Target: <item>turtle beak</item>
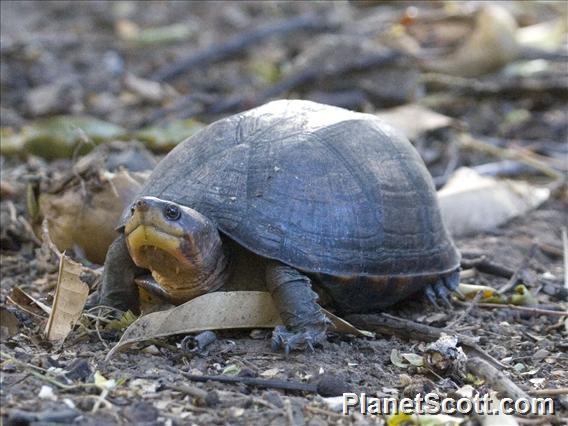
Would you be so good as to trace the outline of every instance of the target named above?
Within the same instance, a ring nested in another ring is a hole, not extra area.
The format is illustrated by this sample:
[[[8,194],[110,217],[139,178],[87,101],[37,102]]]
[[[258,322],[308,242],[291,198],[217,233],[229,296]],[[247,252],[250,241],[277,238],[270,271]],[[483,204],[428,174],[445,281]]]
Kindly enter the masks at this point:
[[[125,228],[125,234],[128,235],[138,227],[142,225],[162,229],[163,231],[172,233],[172,229],[166,225],[161,212],[163,201],[150,197],[142,197],[134,202],[131,207],[131,217],[127,222]]]
[[[151,197],[144,197],[135,201],[132,205],[131,210],[132,214],[130,218],[126,223],[124,231],[128,248],[132,258],[137,265],[144,266],[148,261],[145,257],[145,250],[150,247],[163,250],[176,258],[181,262],[186,261],[180,247],[182,242],[183,230],[169,224],[163,217],[162,210],[166,203],[158,199],[154,199]]]
[[[127,244],[133,256],[143,247],[147,246],[160,248],[168,252],[177,257],[181,256],[180,245],[184,235],[184,230],[176,223],[170,223],[165,220],[162,211],[167,202],[151,197],[142,197],[133,203],[131,209],[132,215],[125,225],[124,233],[127,239]]]
[[[150,203],[147,199],[141,198],[134,203],[132,209],[135,212],[144,212],[148,211],[150,207]]]
[[[140,199],[132,205],[131,210],[131,216],[126,223],[124,230],[126,235],[130,234],[132,231],[145,222],[144,217],[144,208],[148,211],[148,207],[146,206],[141,210],[138,205],[140,203]]]

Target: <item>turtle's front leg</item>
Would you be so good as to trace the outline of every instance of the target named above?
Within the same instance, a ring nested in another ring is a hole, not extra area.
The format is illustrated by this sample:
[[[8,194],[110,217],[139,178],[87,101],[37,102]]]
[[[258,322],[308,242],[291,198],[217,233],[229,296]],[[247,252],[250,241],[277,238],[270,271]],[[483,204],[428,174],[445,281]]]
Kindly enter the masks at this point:
[[[272,346],[274,351],[283,348],[286,353],[291,350],[309,347],[313,350],[314,345],[325,341],[327,326],[329,322],[317,302],[318,296],[312,289],[309,278],[294,268],[277,262],[271,262],[266,268],[266,282],[276,306],[285,325],[276,327],[273,333]]]
[[[102,281],[102,286],[98,302],[99,305],[110,306],[124,311],[131,310],[138,313],[139,307],[139,302],[138,289],[133,278],[147,271],[135,265],[128,251],[124,235],[120,235],[110,246],[105,259]]]

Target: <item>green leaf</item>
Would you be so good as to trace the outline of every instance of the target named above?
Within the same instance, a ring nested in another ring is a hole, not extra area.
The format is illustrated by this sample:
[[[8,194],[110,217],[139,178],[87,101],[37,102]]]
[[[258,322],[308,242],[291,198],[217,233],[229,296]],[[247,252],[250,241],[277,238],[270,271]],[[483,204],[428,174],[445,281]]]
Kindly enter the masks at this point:
[[[400,355],[402,356],[402,358],[406,359],[409,363],[413,365],[413,366],[420,367],[424,365],[424,361],[423,356],[417,354],[411,353],[404,353]]]
[[[396,366],[400,368],[406,368],[410,365],[405,362],[401,356],[400,352],[396,349],[392,349],[390,356],[390,359],[392,363]]]
[[[95,386],[96,386],[102,390],[110,390],[114,389],[117,385],[116,381],[113,379],[107,379],[97,370],[94,375],[94,382]]]
[[[121,331],[129,327],[138,317],[130,311],[125,312],[120,319],[111,321],[105,326],[105,330],[114,330]]]
[[[5,127],[0,129],[0,154],[7,156],[14,156],[19,154],[22,152],[24,145],[24,139],[20,133],[16,133],[13,129]]]
[[[411,426],[417,425],[412,416],[411,416],[407,414],[400,413],[393,415],[388,418],[387,423],[388,426]]]
[[[223,375],[234,376],[238,375],[241,371],[240,367],[234,364],[230,364],[223,369],[222,374]]]
[[[60,158],[70,158],[78,147],[82,143],[79,154],[83,154],[91,150],[95,144],[119,138],[125,135],[125,130],[120,126],[91,117],[85,116],[56,116],[51,118],[40,119],[23,128],[22,133],[25,143],[25,151],[30,154],[37,155],[49,160]]]
[[[515,293],[511,297],[511,303],[514,305],[529,306],[536,305],[537,301],[533,294],[527,289],[527,287],[522,284],[515,286]]]
[[[202,123],[192,119],[174,121],[164,126],[156,127],[147,127],[139,131],[132,134],[133,137],[141,141],[150,149],[155,152],[168,152],[182,141],[198,132],[200,130],[206,126]]]

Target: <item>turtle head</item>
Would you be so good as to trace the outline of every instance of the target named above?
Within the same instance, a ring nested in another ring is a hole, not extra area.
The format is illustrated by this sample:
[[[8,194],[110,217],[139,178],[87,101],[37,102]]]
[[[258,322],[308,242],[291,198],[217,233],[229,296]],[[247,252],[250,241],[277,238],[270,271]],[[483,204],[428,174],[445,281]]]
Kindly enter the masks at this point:
[[[227,261],[223,251],[222,242],[216,226],[211,220],[195,210],[173,202],[153,197],[140,197],[131,206],[130,216],[126,221],[124,230],[129,253],[137,266],[150,270],[154,278],[171,301],[181,303],[200,295],[215,290],[221,286],[226,277]]]

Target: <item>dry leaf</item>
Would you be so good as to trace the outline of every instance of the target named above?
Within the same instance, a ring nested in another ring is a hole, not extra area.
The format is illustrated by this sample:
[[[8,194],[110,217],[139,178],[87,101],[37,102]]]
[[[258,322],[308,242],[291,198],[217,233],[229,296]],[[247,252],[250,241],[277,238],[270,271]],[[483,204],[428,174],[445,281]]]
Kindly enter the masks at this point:
[[[543,22],[521,28],[517,31],[516,36],[517,42],[524,47],[554,51],[562,46],[565,41],[568,25],[566,16],[561,17],[561,18]]]
[[[408,104],[399,107],[378,111],[375,115],[397,129],[403,132],[408,139],[413,140],[417,138],[426,132],[450,126],[454,121],[454,119],[445,115],[439,113],[417,104]]]
[[[65,339],[82,313],[89,291],[89,287],[80,278],[83,267],[63,254],[60,258],[59,271],[57,285],[52,310],[47,324],[45,333],[48,340],[53,341],[61,341]]]
[[[390,357],[391,363],[400,368],[406,368],[410,365],[403,360],[399,351],[395,348],[394,347],[391,351]]]
[[[52,311],[50,307],[29,295],[20,288],[18,287],[14,287],[11,292],[7,299],[12,303],[17,306],[24,311],[33,316],[38,317],[45,319],[45,314],[49,315]]]
[[[437,58],[424,63],[425,67],[436,72],[466,77],[475,77],[494,71],[511,62],[518,56],[519,48],[516,37],[517,25],[516,21],[504,7],[493,4],[487,4],[481,8],[477,17],[474,30],[464,44],[446,58]]]
[[[407,361],[412,365],[416,367],[420,367],[424,365],[423,355],[420,355],[412,353],[402,353],[401,356],[403,358]]]
[[[468,168],[460,168],[452,176],[446,185],[438,192],[438,196],[441,212],[445,225],[454,237],[467,235],[494,229],[515,217],[520,216],[537,207],[549,198],[550,190],[546,188],[539,188],[522,181],[498,180],[491,177],[483,177],[473,170]]]
[[[505,298],[501,295],[493,288],[488,286],[467,284],[460,283],[458,287],[458,293],[464,296],[465,298],[470,300],[475,298],[480,291],[482,294],[479,300],[481,302],[502,303],[506,302]]]
[[[79,183],[56,194],[46,193],[41,194],[39,198],[39,205],[41,213],[47,221],[50,236],[57,247],[61,251],[77,246],[81,248],[87,258],[91,261],[99,264],[103,264],[108,247],[117,236],[115,228],[124,209],[132,200],[140,189],[145,176],[144,174],[127,172],[123,170],[116,173],[107,172],[98,177],[100,188],[85,193],[85,185]]]
[[[281,369],[277,368],[271,368],[260,373],[260,376],[266,378],[272,378],[278,375],[281,371]]]
[[[116,352],[125,349],[132,344],[150,339],[178,334],[184,334],[209,330],[249,328],[272,328],[283,323],[269,293],[258,291],[236,291],[232,292],[219,292],[209,293],[191,300],[181,305],[166,311],[153,312],[140,318],[128,327],[120,340],[107,355],[107,360]],[[372,333],[359,330],[343,320],[330,313],[325,311],[333,323],[334,331],[373,337]]]
[[[373,338],[375,337],[375,333],[364,330],[359,329],[354,326],[350,323],[328,311],[324,309],[323,310],[327,317],[331,320],[332,324],[330,330],[338,333],[347,334],[352,334],[356,336],[360,336],[364,337]]]
[[[4,342],[5,341],[19,332],[20,323],[14,314],[4,307],[0,307],[0,341]]]
[[[140,318],[127,329],[118,343],[107,355],[108,360],[114,353],[134,343],[143,341],[148,339],[209,330],[248,328],[272,328],[281,323],[280,317],[273,304],[272,298],[268,292],[215,292],[200,296],[170,310],[151,313]]]

